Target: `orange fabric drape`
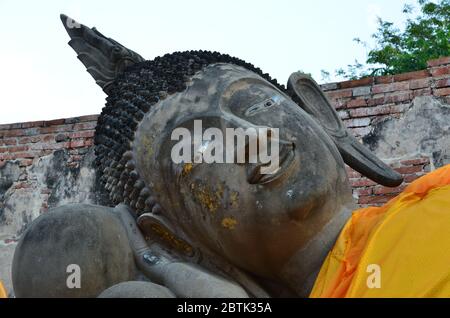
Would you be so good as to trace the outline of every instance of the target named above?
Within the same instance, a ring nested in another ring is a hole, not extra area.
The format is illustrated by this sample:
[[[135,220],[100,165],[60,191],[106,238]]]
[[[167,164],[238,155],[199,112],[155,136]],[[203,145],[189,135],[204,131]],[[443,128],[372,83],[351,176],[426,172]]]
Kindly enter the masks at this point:
[[[365,208],[354,211],[352,216],[343,229],[335,245],[324,262],[310,297],[450,297],[450,164],[428,174],[411,183],[403,192],[383,206]],[[373,278],[371,269],[374,264],[379,268],[378,278],[380,285],[375,287],[367,282]]]

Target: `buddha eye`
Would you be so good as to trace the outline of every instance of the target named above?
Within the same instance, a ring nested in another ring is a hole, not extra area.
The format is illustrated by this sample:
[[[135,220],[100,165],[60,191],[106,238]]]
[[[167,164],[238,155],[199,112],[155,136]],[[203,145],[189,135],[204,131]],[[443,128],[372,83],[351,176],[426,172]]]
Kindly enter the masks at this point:
[[[274,96],[271,98],[269,98],[263,101],[251,106],[246,110],[245,115],[247,116],[251,116],[261,111],[265,110],[274,106],[278,105],[281,99],[279,96]]]
[[[273,105],[273,104],[272,100],[267,100],[264,105],[265,107],[269,107]]]

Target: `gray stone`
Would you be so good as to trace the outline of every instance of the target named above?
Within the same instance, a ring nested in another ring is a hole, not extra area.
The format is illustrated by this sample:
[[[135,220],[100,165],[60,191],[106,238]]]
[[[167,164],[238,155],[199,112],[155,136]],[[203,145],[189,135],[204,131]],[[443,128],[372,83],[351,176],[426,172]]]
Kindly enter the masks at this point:
[[[55,141],[57,142],[61,142],[69,140],[69,137],[67,135],[63,134],[58,134],[57,136],[56,134]]]
[[[55,209],[39,217],[29,226],[16,247],[12,267],[12,279],[15,295],[19,297],[96,297],[104,290],[120,282],[132,280],[136,273],[133,256],[126,233],[122,225],[109,208],[91,205],[77,204],[68,204]],[[80,267],[80,288],[69,288],[67,281],[72,272],[68,271],[72,263]]]
[[[371,93],[371,86],[362,86],[364,87],[359,87],[353,88],[352,94],[356,97],[359,96],[370,95]]]
[[[107,289],[100,294],[97,298],[174,298],[175,296],[170,290],[163,286],[149,282],[137,281],[131,281],[127,282],[123,282],[113,286]]]
[[[388,159],[392,158],[397,161],[403,158],[410,158],[420,156],[425,156],[430,158],[433,168],[442,166],[450,163],[450,105],[431,96],[421,96],[414,98],[412,106],[399,119],[391,118],[387,118],[375,125],[373,132],[367,136],[363,138],[363,142],[374,152],[380,157]]]
[[[17,243],[12,242],[7,244],[4,243],[0,243],[0,280],[4,285],[8,292],[10,298],[14,296],[12,285],[11,270],[12,261],[15,248]]]

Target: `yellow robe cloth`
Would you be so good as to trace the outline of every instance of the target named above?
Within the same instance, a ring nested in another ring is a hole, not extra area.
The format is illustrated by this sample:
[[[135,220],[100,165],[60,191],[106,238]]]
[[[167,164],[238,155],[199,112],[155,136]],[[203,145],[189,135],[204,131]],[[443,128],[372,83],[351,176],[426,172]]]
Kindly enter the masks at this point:
[[[323,264],[310,297],[450,297],[450,164],[428,174],[411,183],[403,192],[383,206],[364,208],[355,211],[341,232],[336,243]]]
[[[4,287],[2,282],[0,280],[0,298],[7,298],[7,293],[5,287]]]

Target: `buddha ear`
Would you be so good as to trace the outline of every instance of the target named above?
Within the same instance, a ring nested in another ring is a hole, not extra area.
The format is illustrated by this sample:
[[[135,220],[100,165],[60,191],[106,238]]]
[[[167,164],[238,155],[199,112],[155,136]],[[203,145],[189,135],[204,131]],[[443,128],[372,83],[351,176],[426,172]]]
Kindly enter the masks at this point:
[[[333,107],[316,82],[308,75],[299,72],[295,72],[289,78],[287,86],[289,95],[296,103],[316,120],[332,139],[336,145],[345,163],[368,178],[382,185],[393,187],[402,183],[403,179],[401,175],[385,164],[355,138],[346,128]]]
[[[77,22],[64,14],[60,14],[60,18],[65,28],[71,39],[68,44],[75,50],[80,60],[85,66],[98,85],[109,95],[111,85],[117,76],[124,71],[127,67],[144,60],[140,55],[125,47],[116,41],[103,35],[96,29],[87,27]]]

